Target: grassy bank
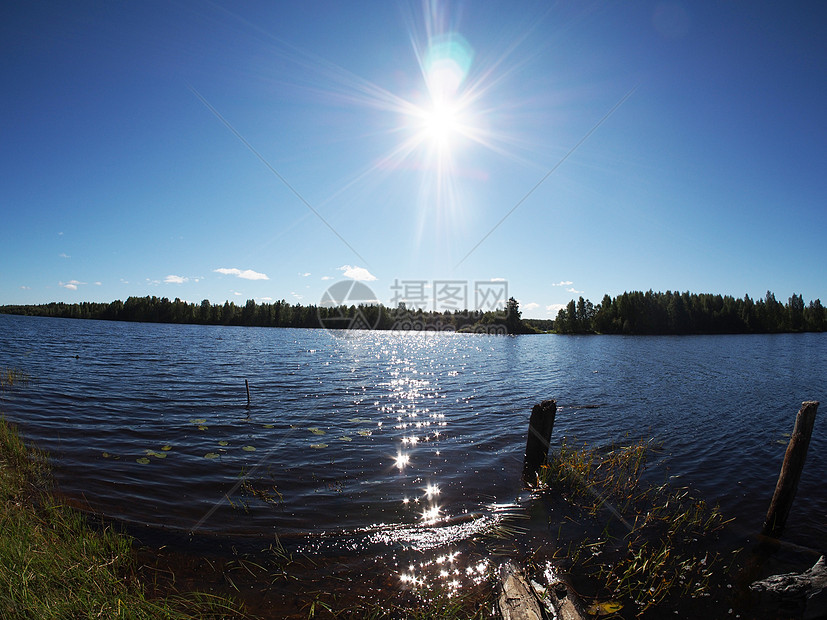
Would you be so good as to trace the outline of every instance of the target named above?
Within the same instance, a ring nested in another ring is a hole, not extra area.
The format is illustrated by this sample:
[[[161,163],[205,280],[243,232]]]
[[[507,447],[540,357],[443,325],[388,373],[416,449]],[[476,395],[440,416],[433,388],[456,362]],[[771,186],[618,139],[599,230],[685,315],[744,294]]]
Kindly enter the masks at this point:
[[[0,418],[0,617],[8,620],[38,618],[209,618],[242,617],[241,610],[229,600],[202,593],[178,593],[167,587],[164,598],[148,598],[131,539],[111,528],[92,527],[83,514],[55,500],[49,492],[49,471],[45,454],[24,444],[15,427]],[[159,584],[153,582],[152,589],[156,590]]]

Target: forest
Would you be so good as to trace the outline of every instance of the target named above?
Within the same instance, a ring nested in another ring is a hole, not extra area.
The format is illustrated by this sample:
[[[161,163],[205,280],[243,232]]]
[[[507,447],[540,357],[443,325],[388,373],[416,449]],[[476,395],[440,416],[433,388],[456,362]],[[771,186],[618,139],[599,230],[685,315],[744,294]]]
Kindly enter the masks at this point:
[[[823,332],[827,324],[827,312],[819,299],[805,304],[801,295],[792,294],[785,305],[778,301],[773,293],[768,291],[763,299],[754,300],[746,294],[743,299],[717,294],[695,294],[687,292],[626,292],[613,298],[606,294],[598,306],[580,296],[577,301],[571,300],[565,308],[560,310],[554,322],[554,332],[561,334],[723,334],[798,332]]]
[[[291,304],[283,300],[272,303],[258,303],[250,299],[242,306],[226,300],[223,304],[214,304],[205,299],[199,304],[159,297],[132,297],[107,303],[86,302],[69,304],[59,302],[37,305],[0,305],[0,313],[66,318],[165,323],[272,327],[422,331],[449,331],[497,334],[517,334],[553,332],[560,334],[717,334],[799,332],[823,332],[827,326],[827,311],[818,298],[806,304],[801,295],[793,294],[784,305],[770,292],[758,299],[685,292],[626,292],[613,298],[608,293],[598,305],[582,297],[560,310],[555,320],[522,318],[518,302],[512,297],[500,311],[461,310],[440,312],[406,308],[404,303],[393,309],[383,305],[339,306],[333,307]]]
[[[205,299],[199,304],[189,303],[181,300],[146,296],[142,297],[129,297],[125,302],[118,300],[108,303],[85,302],[70,304],[59,302],[37,305],[12,305],[0,306],[0,313],[35,316],[141,322],[272,327],[397,330],[410,331],[451,331],[505,334],[534,333],[551,329],[552,321],[539,321],[541,328],[534,328],[530,320],[522,321],[518,302],[511,297],[502,310],[485,312],[463,310],[439,312],[405,308],[404,303],[393,309],[380,305],[323,306],[291,304],[283,300],[272,303],[258,303],[249,299],[242,307],[226,300],[223,304],[214,304]]]

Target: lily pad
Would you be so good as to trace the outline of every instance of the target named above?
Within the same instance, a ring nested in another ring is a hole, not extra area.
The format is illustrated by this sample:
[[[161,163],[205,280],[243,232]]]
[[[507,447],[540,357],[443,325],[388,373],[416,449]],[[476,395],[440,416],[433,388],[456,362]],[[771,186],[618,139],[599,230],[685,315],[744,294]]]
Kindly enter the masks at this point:
[[[357,433],[362,436],[368,436],[372,435],[372,431],[365,429],[357,431],[359,432]]]
[[[341,441],[351,442],[352,440],[352,438],[348,436],[342,436],[337,439]]]
[[[206,454],[205,453],[204,458],[209,459],[214,459],[219,457],[218,453],[210,452]]]
[[[166,452],[172,450],[172,446],[170,445],[165,445],[163,446],[162,446],[161,450]]]
[[[242,447],[242,450],[249,452],[257,451],[255,450],[257,449],[253,446],[249,445]]]
[[[364,418],[360,418],[356,417],[354,418],[349,418],[348,421],[357,424],[370,423],[373,421],[372,420]]]
[[[310,427],[306,430],[308,430],[311,432],[316,435],[323,435],[327,432],[316,427]]]
[[[208,429],[208,426],[204,425],[199,425],[197,430],[204,431]]]
[[[316,449],[320,449],[328,447],[328,444],[322,443],[318,443],[316,444],[311,444],[311,446],[309,447]]]
[[[147,451],[147,456],[151,456],[160,459],[166,458],[167,454],[163,452]]]
[[[200,418],[198,419],[192,419],[191,418],[190,423],[196,425],[201,425],[205,424],[206,420],[207,419]]]
[[[140,464],[148,464],[150,463],[150,459],[145,457],[141,457],[136,459],[136,462]]]
[[[112,456],[107,452],[102,452],[102,457],[105,458],[109,458]]]
[[[229,442],[225,440],[222,440],[218,442],[218,445],[223,446],[228,446],[229,444]]]
[[[265,424],[264,423],[263,428],[271,429],[275,427],[275,425],[271,424]]]

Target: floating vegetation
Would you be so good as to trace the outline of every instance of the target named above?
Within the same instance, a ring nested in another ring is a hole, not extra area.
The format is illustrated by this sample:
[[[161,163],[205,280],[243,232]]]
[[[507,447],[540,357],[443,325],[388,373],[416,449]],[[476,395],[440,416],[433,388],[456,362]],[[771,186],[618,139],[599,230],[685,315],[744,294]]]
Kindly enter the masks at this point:
[[[372,435],[372,431],[367,429],[362,429],[364,430],[359,430],[358,433],[361,436],[368,436]]]
[[[198,430],[202,431],[206,431],[208,428],[208,426],[204,425],[199,425],[198,428]]]
[[[206,419],[202,418],[197,418],[199,419],[192,419],[189,421],[191,424],[198,425],[202,425],[206,423]]]
[[[111,455],[107,452],[102,452],[102,454],[101,454],[103,458],[109,458],[113,455]]]
[[[256,448],[253,446],[249,445],[242,447],[242,450],[248,452],[252,452],[256,451]]]
[[[641,483],[641,479],[652,444],[646,441],[607,450],[570,448],[565,438],[558,454],[549,456],[548,463],[542,467],[538,477],[541,485],[559,492],[574,506],[599,523],[605,523],[604,510],[613,516],[597,540],[572,540],[567,550],[561,549],[562,559],[569,563],[571,572],[581,574],[599,587],[599,599],[608,603],[596,603],[594,615],[611,615],[615,605],[631,607],[638,616],[668,600],[686,596],[696,597],[709,595],[712,568],[720,559],[718,554],[707,551],[705,543],[727,523],[718,509],[692,496],[688,488],[672,488],[667,484],[655,487]]]
[[[328,447],[328,444],[322,443],[318,443],[314,444],[311,444],[310,447],[316,449],[320,449]]]
[[[136,459],[136,462],[140,464],[148,464],[150,463],[150,459],[146,457],[141,457]]]
[[[218,443],[219,446],[225,447],[229,445],[229,442],[225,440],[220,440]]]
[[[152,450],[145,450],[145,454],[149,457],[149,456],[154,457],[160,459],[166,458],[167,454],[163,452],[159,452]]]
[[[242,483],[241,486],[244,492],[248,493],[267,503],[275,505],[283,503],[283,496],[278,490],[275,484],[270,485],[266,488],[261,488],[260,486],[256,486],[249,478],[245,478]]]
[[[352,423],[359,424],[371,423],[372,421],[371,419],[354,417],[356,418],[349,418],[348,421]]]
[[[209,459],[214,459],[219,458],[219,454],[214,452],[210,452],[206,454],[205,453],[204,458]]]
[[[326,431],[322,430],[321,430],[317,427],[307,427],[309,431],[316,435],[322,435],[326,434]]]
[[[161,450],[166,452],[172,450],[172,446],[170,445],[165,445],[161,447]]]
[[[263,428],[270,429],[275,428],[275,425],[273,424],[265,424],[264,423]]]
[[[342,436],[337,438],[341,441],[351,442],[352,440],[352,438],[348,436]]]

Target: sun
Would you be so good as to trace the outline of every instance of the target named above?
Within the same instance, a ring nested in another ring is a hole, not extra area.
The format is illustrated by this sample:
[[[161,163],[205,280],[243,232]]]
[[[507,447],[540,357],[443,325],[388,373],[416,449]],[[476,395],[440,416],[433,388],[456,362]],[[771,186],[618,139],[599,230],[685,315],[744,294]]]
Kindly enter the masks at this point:
[[[458,106],[443,102],[435,102],[431,108],[422,110],[422,130],[424,138],[439,148],[449,148],[456,139],[461,136],[463,127],[461,111]]]

